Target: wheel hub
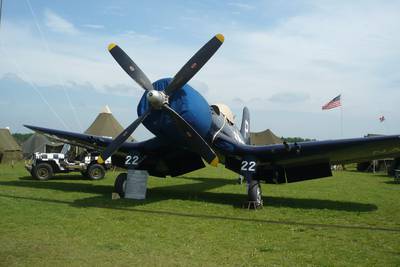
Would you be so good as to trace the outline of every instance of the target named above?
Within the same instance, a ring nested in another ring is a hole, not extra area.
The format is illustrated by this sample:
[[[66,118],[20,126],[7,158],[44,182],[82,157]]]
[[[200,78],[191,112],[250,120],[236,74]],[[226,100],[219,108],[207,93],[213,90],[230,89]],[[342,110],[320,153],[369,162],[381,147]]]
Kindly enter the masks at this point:
[[[48,171],[46,169],[42,168],[43,169],[38,170],[38,175],[41,177],[46,177],[48,175]]]

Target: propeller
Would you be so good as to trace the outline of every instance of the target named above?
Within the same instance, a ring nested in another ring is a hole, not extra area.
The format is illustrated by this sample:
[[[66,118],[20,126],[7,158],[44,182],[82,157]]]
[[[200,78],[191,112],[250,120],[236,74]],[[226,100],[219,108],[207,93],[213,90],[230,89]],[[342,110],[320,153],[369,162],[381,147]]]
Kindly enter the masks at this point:
[[[150,81],[144,73],[120,47],[113,43],[109,45],[108,49],[113,57],[129,76],[148,92],[146,96],[151,106],[148,110],[127,127],[124,131],[115,138],[101,154],[98,158],[98,162],[102,163],[116,151],[145,119],[151,113],[152,109],[162,109],[169,113],[173,118],[179,129],[182,133],[185,143],[194,151],[200,154],[204,160],[213,166],[217,166],[218,162],[218,158],[214,151],[189,123],[168,105],[168,98],[172,95],[190,80],[205,64],[215,53],[222,44],[225,37],[221,34],[217,34],[202,47],[177,73],[167,87],[164,92],[160,91],[154,90],[153,86]]]
[[[202,47],[178,72],[165,90],[166,95],[171,95],[174,91],[179,89],[191,79],[205,64],[215,53],[224,41],[224,36],[221,34],[217,34]]]
[[[154,90],[152,83],[150,81],[144,73],[133,61],[119,46],[113,43],[111,43],[108,47],[108,49],[111,54],[118,63],[126,73],[144,89],[148,91],[153,90]]]
[[[206,161],[211,165],[215,167],[217,166],[219,161],[217,155],[213,150],[207,143],[187,121],[183,118],[174,110],[167,105],[165,105],[164,108],[173,118],[178,127],[185,138],[186,143],[191,146],[193,150],[201,155],[205,161]]]
[[[149,108],[146,112],[139,117],[132,123],[122,132],[112,141],[100,155],[97,160],[100,164],[104,163],[104,160],[110,157],[127,139],[135,130],[146,117],[150,114],[151,110]]]

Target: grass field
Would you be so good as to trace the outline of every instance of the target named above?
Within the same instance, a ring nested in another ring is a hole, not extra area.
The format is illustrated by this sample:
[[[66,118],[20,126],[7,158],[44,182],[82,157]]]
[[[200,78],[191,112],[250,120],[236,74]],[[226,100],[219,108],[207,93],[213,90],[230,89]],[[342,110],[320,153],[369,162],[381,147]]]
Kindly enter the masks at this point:
[[[335,172],[334,177],[285,185],[263,185],[264,208],[256,211],[242,210],[241,205],[246,198],[245,185],[236,185],[236,175],[221,168],[206,168],[183,177],[162,179],[150,177],[147,201],[111,200],[112,187],[116,173],[109,172],[104,180],[96,182],[85,180],[78,175],[59,175],[54,179],[43,182],[31,179],[21,165],[12,168],[6,165],[0,165],[0,266],[76,266],[80,265],[117,266],[267,266],[275,265],[292,266],[314,265],[319,266],[400,266],[400,184],[393,183],[393,179],[381,174],[369,174],[352,171]]]

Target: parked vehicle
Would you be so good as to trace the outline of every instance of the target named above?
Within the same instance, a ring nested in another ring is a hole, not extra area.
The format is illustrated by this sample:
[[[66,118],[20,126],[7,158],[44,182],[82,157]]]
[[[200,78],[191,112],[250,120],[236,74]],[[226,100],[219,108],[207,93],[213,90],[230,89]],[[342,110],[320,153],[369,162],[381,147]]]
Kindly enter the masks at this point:
[[[106,170],[111,167],[111,158],[109,158],[102,164],[97,163],[98,153],[82,152],[84,153],[76,158],[70,150],[71,149],[70,145],[65,145],[60,153],[43,153],[37,152],[33,154],[31,159],[25,166],[32,176],[33,177],[39,180],[47,180],[52,178],[57,173],[81,172],[83,176],[93,180],[99,180],[104,178]]]

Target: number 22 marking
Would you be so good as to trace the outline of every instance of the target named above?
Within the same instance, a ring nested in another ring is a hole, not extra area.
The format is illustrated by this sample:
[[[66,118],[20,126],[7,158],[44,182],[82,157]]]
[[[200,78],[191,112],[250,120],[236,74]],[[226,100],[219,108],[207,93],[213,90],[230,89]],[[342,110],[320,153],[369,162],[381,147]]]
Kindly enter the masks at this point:
[[[242,161],[241,166],[242,164],[241,168],[241,171],[248,171],[255,172],[255,170],[256,162],[254,161]]]
[[[127,156],[126,157],[125,165],[134,165],[134,166],[138,165],[139,157],[136,155],[133,156],[129,155]]]

